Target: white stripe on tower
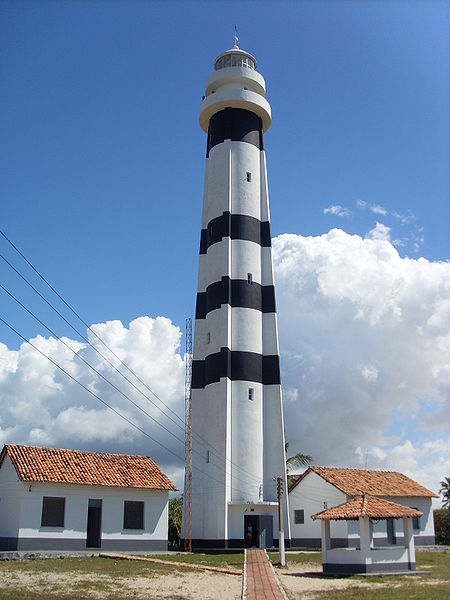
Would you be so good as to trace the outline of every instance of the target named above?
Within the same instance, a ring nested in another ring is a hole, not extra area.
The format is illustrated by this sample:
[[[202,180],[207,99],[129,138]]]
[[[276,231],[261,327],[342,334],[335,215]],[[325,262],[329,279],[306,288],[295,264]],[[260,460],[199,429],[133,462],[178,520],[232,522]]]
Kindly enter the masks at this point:
[[[250,55],[236,47],[219,56],[215,62],[215,72],[209,77],[200,110],[200,125],[208,135],[194,343],[192,406],[193,449],[192,510],[192,539],[194,547],[242,546],[245,540],[244,529],[249,523],[247,515],[252,515],[252,525],[270,546],[272,533],[276,539],[276,488],[272,478],[282,475],[286,478],[277,324],[272,263],[266,165],[262,134],[271,124],[271,109],[265,97],[265,81],[256,70],[256,60]],[[289,522],[285,530],[289,538]]]

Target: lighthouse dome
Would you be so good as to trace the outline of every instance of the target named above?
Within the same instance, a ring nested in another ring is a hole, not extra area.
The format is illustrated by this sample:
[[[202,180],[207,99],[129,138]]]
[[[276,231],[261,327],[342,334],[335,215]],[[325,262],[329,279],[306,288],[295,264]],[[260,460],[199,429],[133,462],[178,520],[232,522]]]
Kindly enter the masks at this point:
[[[231,67],[245,67],[256,70],[256,59],[250,54],[236,47],[233,48],[224,52],[217,57],[214,62],[214,66],[215,70]]]

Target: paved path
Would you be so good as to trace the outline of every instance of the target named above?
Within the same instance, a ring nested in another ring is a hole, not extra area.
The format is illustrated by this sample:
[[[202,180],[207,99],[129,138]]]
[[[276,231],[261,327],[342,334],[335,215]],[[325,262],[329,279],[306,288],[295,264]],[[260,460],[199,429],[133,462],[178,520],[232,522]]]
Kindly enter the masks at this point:
[[[285,596],[280,589],[268,558],[263,549],[248,549],[246,552],[246,589],[244,592],[246,600],[285,600]]]

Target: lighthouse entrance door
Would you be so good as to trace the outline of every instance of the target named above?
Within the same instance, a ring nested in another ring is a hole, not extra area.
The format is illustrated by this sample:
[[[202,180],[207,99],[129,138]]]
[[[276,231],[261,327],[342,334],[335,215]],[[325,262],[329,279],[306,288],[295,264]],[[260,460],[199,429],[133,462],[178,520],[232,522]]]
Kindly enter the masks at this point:
[[[270,515],[261,515],[259,518],[259,548],[269,548],[273,547],[273,517]]]
[[[245,547],[259,547],[258,540],[258,532],[259,516],[255,515],[244,515],[244,527],[245,543]]]
[[[244,515],[245,547],[269,548],[273,547],[273,517],[270,515]]]

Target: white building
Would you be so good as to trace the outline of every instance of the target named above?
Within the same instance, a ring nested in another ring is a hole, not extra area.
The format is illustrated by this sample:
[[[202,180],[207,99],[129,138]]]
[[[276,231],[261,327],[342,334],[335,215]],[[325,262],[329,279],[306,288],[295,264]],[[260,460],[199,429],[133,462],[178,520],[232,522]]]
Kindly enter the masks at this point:
[[[200,107],[200,126],[208,134],[197,294],[192,381],[192,541],[193,547],[243,547],[245,543],[267,547],[278,544],[276,476],[286,482],[282,407],[277,322],[272,262],[267,177],[263,137],[271,122],[271,108],[265,97],[265,81],[257,71],[255,58],[236,46],[216,58],[213,72],[207,80],[205,95]],[[286,518],[285,538],[289,539],[289,522]],[[287,494],[284,494],[284,504],[287,517]],[[184,523],[189,518],[185,506]]]
[[[335,507],[322,511],[316,515],[312,515],[312,520],[321,520],[321,543],[323,572],[327,574],[340,574],[402,572],[408,573],[416,570],[414,537],[412,520],[424,516],[420,511],[365,494],[361,494],[351,500]],[[357,522],[360,535],[358,546],[333,548],[331,544],[331,522]],[[404,536],[402,543],[381,546],[374,544],[374,525],[381,520],[402,521]]]
[[[132,551],[166,550],[168,533],[168,492],[177,489],[150,457],[97,453],[6,444],[0,454],[0,550],[36,551],[40,550],[75,551],[90,549]]]
[[[432,498],[438,496],[399,472],[325,467],[309,467],[304,473],[295,479],[291,478],[289,498],[291,529],[291,543],[292,547],[321,548],[321,531],[319,522],[311,520],[311,516],[319,512],[342,504],[363,493],[418,510],[424,515],[412,519],[413,532],[416,545],[426,545],[435,544],[432,505]],[[378,546],[403,542],[403,526],[402,521],[380,519],[373,524],[373,545]],[[331,535],[331,547],[351,547],[359,544],[359,528],[358,521],[339,520],[333,524]]]

